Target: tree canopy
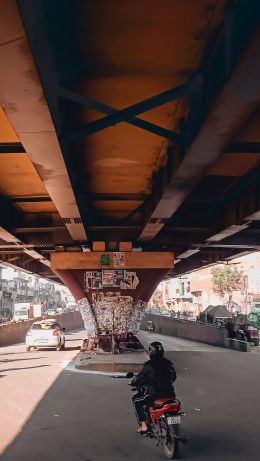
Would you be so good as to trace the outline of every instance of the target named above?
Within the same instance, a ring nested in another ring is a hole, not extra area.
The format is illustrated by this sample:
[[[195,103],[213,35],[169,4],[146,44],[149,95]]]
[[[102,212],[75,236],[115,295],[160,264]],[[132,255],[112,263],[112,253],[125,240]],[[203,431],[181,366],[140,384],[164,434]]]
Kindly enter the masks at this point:
[[[238,290],[240,288],[242,279],[243,273],[235,269],[237,268],[233,269],[227,266],[225,267],[217,267],[212,270],[213,281],[214,287],[214,291],[218,293],[222,296],[226,294],[231,294],[234,290]]]

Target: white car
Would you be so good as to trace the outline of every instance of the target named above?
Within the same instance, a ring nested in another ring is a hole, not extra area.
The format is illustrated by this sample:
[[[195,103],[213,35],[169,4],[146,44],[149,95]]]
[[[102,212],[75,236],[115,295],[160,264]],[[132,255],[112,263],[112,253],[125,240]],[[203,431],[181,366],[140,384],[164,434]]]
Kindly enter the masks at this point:
[[[47,319],[45,320],[37,321],[33,323],[30,329],[27,333],[26,338],[26,351],[30,351],[31,348],[41,348],[39,347],[49,348],[53,347],[57,350],[65,350],[65,337],[64,330],[55,319]]]

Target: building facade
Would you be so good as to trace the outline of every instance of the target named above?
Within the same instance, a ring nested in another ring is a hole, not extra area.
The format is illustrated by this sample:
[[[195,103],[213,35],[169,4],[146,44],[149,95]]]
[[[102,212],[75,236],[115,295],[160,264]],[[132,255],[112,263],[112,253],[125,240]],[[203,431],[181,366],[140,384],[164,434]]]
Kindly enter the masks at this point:
[[[55,311],[59,308],[65,309],[68,301],[71,297],[69,290],[63,286],[25,272],[0,266],[0,319],[4,320],[8,320],[12,318],[14,309],[14,304],[24,302],[32,304],[39,301],[43,302],[44,311],[47,311],[51,309]]]

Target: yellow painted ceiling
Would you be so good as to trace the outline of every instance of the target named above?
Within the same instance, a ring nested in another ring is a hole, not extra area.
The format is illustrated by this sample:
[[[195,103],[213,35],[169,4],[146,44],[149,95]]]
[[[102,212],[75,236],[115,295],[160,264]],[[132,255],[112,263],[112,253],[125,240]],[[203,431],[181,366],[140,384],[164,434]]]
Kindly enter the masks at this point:
[[[0,154],[0,193],[11,198],[18,197],[49,197],[47,192],[27,153],[3,153]],[[19,138],[9,122],[4,110],[0,107],[0,143],[5,144],[16,143],[20,142]],[[18,202],[16,205],[17,208],[25,212],[39,213],[56,212],[57,210],[52,202],[25,202]]]
[[[36,172],[34,167],[26,153],[19,153],[17,154],[4,154],[0,155],[0,182],[1,188],[5,195],[12,197],[23,196],[48,196],[47,192]]]
[[[87,73],[76,81],[73,89],[79,93],[90,97],[119,109],[137,103],[187,81],[198,68],[205,44],[221,22],[227,0],[216,1],[213,9],[211,0],[163,0],[159,2],[155,0],[141,2],[137,0],[129,2],[118,0],[111,2],[101,0],[97,2],[80,2],[78,21],[78,45],[85,60]],[[158,136],[125,123],[121,123],[96,133],[70,147],[80,178],[81,192],[100,193],[151,193],[153,176],[165,162],[168,142]],[[138,116],[162,127],[178,131],[178,118],[185,115],[186,107],[185,99],[179,99]],[[76,117],[81,126],[103,116],[91,110],[82,108],[77,110]],[[100,215],[118,218],[118,212],[111,202],[107,203],[98,204]],[[133,210],[140,204],[132,203],[125,205]],[[71,122],[75,120],[73,112]]]
[[[9,122],[6,116],[2,107],[0,105],[0,143],[4,143],[19,142],[19,139],[13,128]]]

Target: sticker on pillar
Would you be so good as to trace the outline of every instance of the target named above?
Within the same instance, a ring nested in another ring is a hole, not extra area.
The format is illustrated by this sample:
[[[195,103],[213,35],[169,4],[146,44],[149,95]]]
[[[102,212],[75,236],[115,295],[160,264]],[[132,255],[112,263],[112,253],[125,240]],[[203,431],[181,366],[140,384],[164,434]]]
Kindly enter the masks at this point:
[[[103,288],[107,288],[116,286],[115,285],[114,280],[114,271],[112,270],[103,270],[102,273],[102,284]]]
[[[117,287],[122,289],[123,284],[125,277],[125,271],[123,270],[115,270],[114,273],[114,287]]]
[[[125,265],[125,254],[121,252],[117,252],[113,253],[113,263],[114,267],[124,267]]]
[[[101,257],[100,262],[101,266],[110,266],[110,254],[102,254]]]
[[[91,271],[84,273],[84,291],[88,293],[89,289],[101,289],[102,287],[102,272],[100,271]]]
[[[136,289],[137,285],[139,284],[139,280],[135,272],[133,272],[125,271],[125,274],[124,279],[121,285],[120,286],[121,289],[129,289],[133,290]]]

